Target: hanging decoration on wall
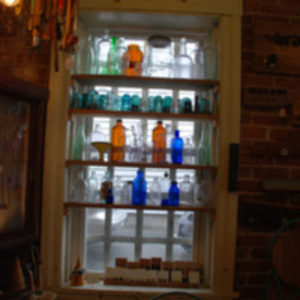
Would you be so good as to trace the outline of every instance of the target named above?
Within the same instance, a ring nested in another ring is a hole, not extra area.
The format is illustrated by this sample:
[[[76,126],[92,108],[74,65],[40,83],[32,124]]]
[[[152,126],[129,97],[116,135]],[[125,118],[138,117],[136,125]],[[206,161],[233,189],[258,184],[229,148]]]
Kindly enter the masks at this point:
[[[254,34],[254,71],[262,73],[266,73],[282,75],[289,75],[300,76],[300,63],[299,59],[300,51],[300,30],[299,26],[293,25],[282,28],[282,24],[275,23],[273,24],[260,22],[256,24]]]
[[[38,49],[43,45],[52,42],[55,53],[55,69],[58,70],[58,50],[70,53],[74,53],[78,40],[76,33],[76,16],[77,4],[76,0],[0,0],[0,4],[4,13],[11,13],[13,11],[16,17],[32,35],[32,47],[34,50]],[[14,3],[14,6],[9,4]]]

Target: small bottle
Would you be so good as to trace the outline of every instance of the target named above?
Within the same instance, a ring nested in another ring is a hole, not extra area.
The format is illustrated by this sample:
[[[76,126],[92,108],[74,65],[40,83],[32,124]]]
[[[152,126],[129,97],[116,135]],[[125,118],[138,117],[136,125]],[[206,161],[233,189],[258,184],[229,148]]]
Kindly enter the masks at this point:
[[[173,99],[171,96],[165,96],[163,99],[162,107],[162,111],[166,113],[170,113],[171,111],[171,110]]]
[[[108,55],[110,48],[111,43],[110,39],[109,32],[108,30],[105,30],[104,35],[101,37],[96,46],[97,66],[97,74],[103,74],[105,66],[107,61]]]
[[[138,169],[136,178],[133,181],[132,200],[132,204],[135,205],[145,205],[146,203],[146,197],[147,183],[143,176],[143,171]]]
[[[165,172],[163,177],[161,181],[161,203],[168,203],[168,194],[170,186],[170,181],[168,172]]]
[[[114,202],[115,204],[119,204],[121,203],[121,199],[122,185],[121,178],[120,176],[116,176],[114,180],[113,189],[114,198]]]
[[[96,172],[94,171],[92,171],[91,175],[87,180],[88,198],[88,202],[94,203],[98,201],[99,183],[98,179],[96,176]]]
[[[154,179],[151,185],[150,186],[149,200],[148,204],[153,205],[160,205],[161,201],[161,185],[159,180],[158,177],[154,177]]]
[[[192,103],[190,98],[186,97],[182,99],[180,105],[180,111],[183,113],[192,113]]]
[[[84,179],[84,174],[82,171],[78,173],[77,176],[76,180],[74,182],[73,188],[72,188],[70,196],[70,201],[73,202],[86,202],[87,198],[87,185],[85,180]]]
[[[111,135],[111,141],[112,145],[111,152],[111,161],[115,162],[119,162],[124,160],[125,146],[126,141],[125,130],[122,124],[122,120],[118,119],[115,126],[112,128]]]
[[[168,205],[171,206],[178,206],[179,204],[180,195],[180,191],[178,187],[177,188],[177,183],[176,181],[172,181],[169,189],[168,198]]]
[[[112,180],[110,174],[111,173],[107,170],[104,175],[104,176],[101,181],[100,199],[101,204],[102,203],[106,203],[106,198],[108,191],[108,190],[113,188]]]
[[[109,188],[106,195],[105,202],[107,204],[113,204],[114,202],[114,196],[111,188]]]
[[[199,94],[199,95],[196,99],[196,112],[198,113],[207,114],[211,114],[210,103],[209,99],[208,99],[206,91]]]
[[[137,44],[130,44],[127,51],[125,52],[123,56],[124,62],[126,62],[126,66],[123,70],[123,74],[129,76],[141,76],[142,72],[143,53],[142,52]]]
[[[190,180],[190,178],[188,174],[186,174],[185,176],[184,174],[184,179],[180,184],[179,186],[180,190],[180,203],[186,205],[192,205],[194,200],[194,185]]]
[[[187,55],[186,46],[186,38],[182,37],[180,41],[180,50],[179,55],[175,57],[174,64],[174,78],[192,78],[193,76],[193,63],[191,57]]]
[[[157,121],[157,126],[153,129],[152,133],[153,149],[153,163],[164,163],[166,159],[166,130],[162,125],[162,121]]]
[[[183,163],[186,164],[193,164],[194,158],[194,149],[191,140],[192,139],[188,137],[187,139],[186,137],[186,142],[184,143],[183,156]]]
[[[203,127],[201,131],[201,135],[198,147],[197,146],[196,156],[196,160],[197,164],[202,165],[210,165],[211,163],[210,154],[211,156],[211,149],[209,135],[208,127],[203,125]]]
[[[127,181],[122,188],[121,195],[121,203],[125,205],[128,205],[132,203],[132,197],[133,185],[133,181]]]
[[[163,104],[163,98],[160,96],[158,95],[154,97],[154,112],[162,112],[163,110],[162,106]]]
[[[132,97],[131,106],[131,110],[134,111],[139,111],[141,99],[140,98],[138,95],[133,95]]]
[[[179,135],[180,131],[179,130],[175,130],[175,137],[172,139],[171,144],[171,155],[172,163],[177,164],[182,164],[183,156],[183,140]]]

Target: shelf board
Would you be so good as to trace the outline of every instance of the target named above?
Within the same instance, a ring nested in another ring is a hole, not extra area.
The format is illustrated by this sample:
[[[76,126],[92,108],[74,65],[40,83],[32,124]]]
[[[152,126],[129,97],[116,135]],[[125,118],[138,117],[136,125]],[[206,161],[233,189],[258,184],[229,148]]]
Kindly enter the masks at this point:
[[[217,118],[213,115],[204,114],[188,113],[181,113],[177,114],[171,113],[144,112],[126,111],[112,111],[108,110],[88,109],[69,109],[69,114],[70,120],[73,115],[97,115],[97,116],[101,115],[105,116],[109,115],[116,118],[120,117],[135,118],[143,118],[166,119],[174,119],[195,120],[212,121],[217,122]]]
[[[215,80],[190,79],[168,78],[160,78],[137,76],[109,75],[100,75],[80,74],[76,74],[72,76],[72,80],[73,80],[81,85],[91,86],[102,85],[108,86],[129,87],[155,88],[172,89],[210,89],[219,86],[219,81]]]
[[[138,205],[133,205],[111,204],[89,203],[68,202],[65,202],[64,205],[65,212],[67,212],[68,208],[92,208],[119,209],[126,209],[147,210],[158,210],[179,211],[194,211],[211,212],[215,212],[215,208],[211,207],[191,206],[164,206],[144,205],[146,206]]]
[[[124,162],[102,162],[94,160],[66,160],[66,167],[77,166],[97,166],[118,167],[127,167],[148,168],[169,169],[181,169],[202,170],[208,170],[214,172],[218,171],[216,166],[189,165],[187,165],[181,164],[182,165],[172,164],[160,164],[146,163]]]

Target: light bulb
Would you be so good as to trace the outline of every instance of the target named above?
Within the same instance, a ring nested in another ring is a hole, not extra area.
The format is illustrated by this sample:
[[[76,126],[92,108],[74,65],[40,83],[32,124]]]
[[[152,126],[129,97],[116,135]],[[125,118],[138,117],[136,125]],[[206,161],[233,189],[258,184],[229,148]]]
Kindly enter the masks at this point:
[[[1,0],[2,3],[7,6],[11,7],[15,6],[19,4],[20,0]]]

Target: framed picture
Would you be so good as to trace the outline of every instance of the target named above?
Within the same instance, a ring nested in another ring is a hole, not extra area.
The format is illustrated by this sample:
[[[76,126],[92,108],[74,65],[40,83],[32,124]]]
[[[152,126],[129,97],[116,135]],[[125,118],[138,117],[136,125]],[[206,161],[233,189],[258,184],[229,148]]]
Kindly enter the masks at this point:
[[[39,235],[39,224],[42,188],[43,159],[46,101],[48,97],[48,93],[47,89],[23,81],[6,75],[0,74],[0,248],[25,242],[31,240],[37,239]]]

